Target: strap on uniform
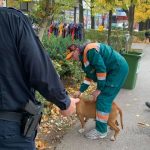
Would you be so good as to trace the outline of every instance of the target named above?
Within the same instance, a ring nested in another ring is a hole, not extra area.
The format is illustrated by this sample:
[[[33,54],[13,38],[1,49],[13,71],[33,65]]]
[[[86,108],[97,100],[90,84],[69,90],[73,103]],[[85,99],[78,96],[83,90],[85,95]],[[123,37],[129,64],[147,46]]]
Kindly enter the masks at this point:
[[[13,112],[9,112],[3,111],[5,112],[0,112],[0,120],[12,121],[21,123],[21,122],[23,115],[22,113]]]

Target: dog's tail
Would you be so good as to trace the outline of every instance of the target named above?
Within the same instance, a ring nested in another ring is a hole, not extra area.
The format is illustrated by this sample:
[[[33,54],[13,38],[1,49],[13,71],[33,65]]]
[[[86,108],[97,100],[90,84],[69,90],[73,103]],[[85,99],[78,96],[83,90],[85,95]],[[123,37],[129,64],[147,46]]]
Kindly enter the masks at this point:
[[[117,104],[117,109],[118,109],[120,116],[120,120],[122,130],[123,128],[123,115],[122,111]]]

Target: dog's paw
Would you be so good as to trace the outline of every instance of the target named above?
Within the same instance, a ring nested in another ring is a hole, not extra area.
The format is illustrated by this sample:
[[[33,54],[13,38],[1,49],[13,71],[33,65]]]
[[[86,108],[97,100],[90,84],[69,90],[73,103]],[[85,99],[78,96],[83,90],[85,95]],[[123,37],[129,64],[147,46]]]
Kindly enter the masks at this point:
[[[83,128],[82,128],[77,131],[80,133],[84,133],[85,129]]]
[[[110,139],[111,141],[115,141],[116,140],[114,136],[113,135]]]

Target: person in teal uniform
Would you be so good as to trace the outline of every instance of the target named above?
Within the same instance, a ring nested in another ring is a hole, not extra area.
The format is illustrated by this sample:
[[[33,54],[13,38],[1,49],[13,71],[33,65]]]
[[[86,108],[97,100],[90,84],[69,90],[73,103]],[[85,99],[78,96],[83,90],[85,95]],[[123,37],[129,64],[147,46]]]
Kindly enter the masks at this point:
[[[79,91],[75,93],[75,96],[78,97],[85,91],[86,91],[92,81],[96,82],[97,83],[97,87],[92,93],[95,98],[96,102],[96,128],[93,129],[84,135],[90,139],[96,139],[103,138],[107,136],[107,122],[112,105],[112,103],[115,98],[119,92],[128,74],[128,65],[126,61],[122,55],[121,55],[111,47],[108,45],[101,43],[90,43],[82,46],[81,46],[74,44],[68,46],[69,53],[66,57],[67,61],[68,60],[72,59],[76,61],[80,61],[82,65],[82,68],[86,75],[84,80],[80,87]]]

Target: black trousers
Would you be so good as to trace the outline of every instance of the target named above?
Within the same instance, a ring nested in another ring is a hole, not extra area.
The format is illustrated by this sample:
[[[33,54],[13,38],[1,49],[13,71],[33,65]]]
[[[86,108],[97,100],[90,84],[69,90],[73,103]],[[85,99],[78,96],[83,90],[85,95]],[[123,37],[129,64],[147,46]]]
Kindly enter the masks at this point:
[[[0,120],[0,150],[36,150],[35,145],[35,134],[31,137],[30,138],[26,138],[21,135],[21,125],[19,123],[15,122],[8,121],[2,120]]]

